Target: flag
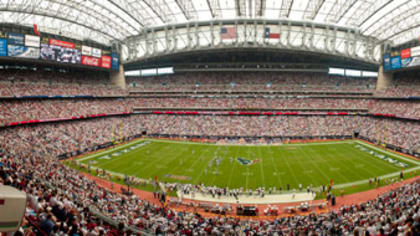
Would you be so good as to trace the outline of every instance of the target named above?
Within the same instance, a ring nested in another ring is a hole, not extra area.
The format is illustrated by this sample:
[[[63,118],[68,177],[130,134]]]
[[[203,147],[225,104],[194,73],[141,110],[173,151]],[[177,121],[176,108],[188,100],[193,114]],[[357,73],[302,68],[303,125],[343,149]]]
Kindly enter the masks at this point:
[[[237,37],[236,34],[236,28],[234,27],[222,27],[220,32],[221,38],[222,39],[235,39]]]
[[[266,27],[265,30],[264,34],[264,38],[268,38],[279,39],[280,37],[280,33],[279,31],[274,29],[275,28]]]
[[[37,24],[33,24],[33,30],[35,34],[35,35],[40,36],[40,32],[38,30]]]

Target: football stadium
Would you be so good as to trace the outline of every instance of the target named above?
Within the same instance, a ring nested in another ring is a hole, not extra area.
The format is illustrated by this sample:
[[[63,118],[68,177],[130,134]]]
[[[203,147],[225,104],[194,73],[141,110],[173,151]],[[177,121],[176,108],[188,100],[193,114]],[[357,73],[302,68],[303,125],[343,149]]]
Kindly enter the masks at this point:
[[[416,0],[56,0],[0,0],[0,236],[23,235],[27,236],[212,235],[395,235],[420,236],[420,2]]]

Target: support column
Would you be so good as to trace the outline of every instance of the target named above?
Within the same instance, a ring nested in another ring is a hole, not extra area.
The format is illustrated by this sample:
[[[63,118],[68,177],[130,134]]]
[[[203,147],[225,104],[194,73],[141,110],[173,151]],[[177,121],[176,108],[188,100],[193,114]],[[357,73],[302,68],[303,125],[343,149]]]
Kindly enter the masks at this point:
[[[388,88],[392,86],[393,73],[391,72],[384,72],[382,63],[379,68],[378,75],[377,83],[376,88],[376,90],[382,90]]]
[[[119,71],[111,71],[110,74],[110,79],[111,83],[123,89],[126,89],[126,82],[125,78],[124,69],[122,64],[120,64],[119,67]]]

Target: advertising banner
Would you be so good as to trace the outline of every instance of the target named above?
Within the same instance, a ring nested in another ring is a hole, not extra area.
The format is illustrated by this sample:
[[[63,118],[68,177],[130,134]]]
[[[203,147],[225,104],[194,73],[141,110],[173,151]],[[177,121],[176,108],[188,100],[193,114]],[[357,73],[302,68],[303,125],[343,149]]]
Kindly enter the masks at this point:
[[[81,52],[82,50],[82,45],[80,44],[75,44],[75,49],[76,49]]]
[[[5,39],[0,39],[0,56],[7,56],[7,40]]]
[[[41,47],[41,53],[40,57],[45,60],[49,60],[66,63],[79,64],[81,63],[81,53],[79,50],[71,48],[57,46],[53,46],[42,44]]]
[[[47,37],[41,37],[41,44],[43,44],[48,45],[49,43],[49,38]]]
[[[413,67],[420,66],[420,57],[413,57],[409,63],[406,67]]]
[[[111,68],[111,57],[109,56],[102,56],[101,59],[101,67],[105,68],[109,68],[107,69]]]
[[[40,53],[39,48],[29,47],[17,45],[10,45],[9,43],[8,48],[8,56],[13,57],[19,57],[28,58],[37,59],[40,57]]]
[[[391,58],[391,66],[392,70],[399,69],[401,68],[401,60],[400,56],[395,56]]]
[[[391,57],[401,56],[400,55],[400,51],[392,51],[391,53]]]
[[[92,48],[88,46],[84,46],[83,44],[82,49],[82,55],[91,56],[92,54]]]
[[[0,31],[0,38],[2,38],[7,39],[8,37],[8,33],[3,31]]]
[[[25,35],[25,46],[31,47],[35,47],[39,48],[40,46],[40,37],[31,35]]]
[[[70,42],[63,41],[54,39],[50,39],[49,42],[50,45],[53,46],[58,46],[68,48],[75,48],[75,44]]]
[[[12,33],[8,33],[8,44],[11,45],[9,44],[13,45],[17,45],[24,46],[24,40],[25,36],[22,34]]]
[[[401,50],[401,59],[403,59],[411,57],[411,52],[410,48],[406,49]]]
[[[391,64],[391,59],[389,54],[385,54],[383,58],[383,62],[384,70],[387,71],[391,70],[392,69]]]
[[[111,67],[113,70],[117,70],[118,72],[119,68],[119,54],[115,53],[112,53],[112,58]]]
[[[402,59],[401,60],[401,66],[402,68],[409,67],[412,61],[412,58],[410,57]]]
[[[100,66],[100,58],[93,57],[89,56],[82,56],[82,61],[80,62],[84,65],[92,66],[96,66],[96,67]]]
[[[99,59],[102,55],[101,53],[101,49],[96,48],[92,48],[92,56],[95,57],[99,57]]]
[[[411,56],[413,57],[420,56],[420,46],[415,47],[411,48]]]
[[[102,50],[102,55],[109,56],[111,56],[111,51],[107,50]]]

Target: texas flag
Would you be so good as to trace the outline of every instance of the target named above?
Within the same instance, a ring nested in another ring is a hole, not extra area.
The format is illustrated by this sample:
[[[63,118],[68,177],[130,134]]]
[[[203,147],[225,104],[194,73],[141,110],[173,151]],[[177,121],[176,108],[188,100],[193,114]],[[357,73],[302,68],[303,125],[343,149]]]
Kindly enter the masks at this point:
[[[265,38],[279,39],[280,37],[280,33],[278,28],[276,31],[276,29],[268,27],[266,27],[264,33],[264,38]]]

